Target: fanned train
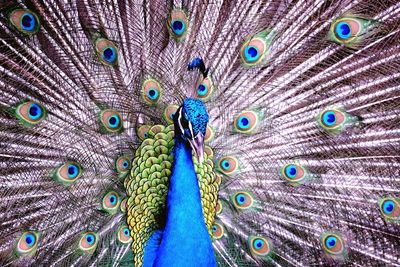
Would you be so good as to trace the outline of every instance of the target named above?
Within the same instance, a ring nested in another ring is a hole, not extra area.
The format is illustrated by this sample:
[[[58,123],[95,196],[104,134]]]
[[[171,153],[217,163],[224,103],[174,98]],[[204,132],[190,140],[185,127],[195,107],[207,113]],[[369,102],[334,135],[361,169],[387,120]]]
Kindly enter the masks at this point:
[[[0,266],[368,266],[400,266],[400,3],[394,0],[288,1],[262,0],[165,1],[121,0],[94,1],[17,0],[0,2]]]

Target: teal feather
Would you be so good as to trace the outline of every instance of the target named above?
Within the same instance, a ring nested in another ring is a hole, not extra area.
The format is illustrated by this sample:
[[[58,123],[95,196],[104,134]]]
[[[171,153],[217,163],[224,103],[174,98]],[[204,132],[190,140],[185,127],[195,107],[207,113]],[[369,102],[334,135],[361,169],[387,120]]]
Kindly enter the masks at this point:
[[[130,161],[148,132],[138,130],[151,125],[172,123],[173,114],[186,98],[198,97],[203,100],[209,117],[208,128],[214,132],[204,139],[211,149],[214,170],[222,182],[218,196],[218,212],[211,233],[207,232],[199,207],[198,189],[192,170],[190,137],[175,146],[175,156],[184,155],[184,160],[175,159],[174,169],[182,170],[171,176],[183,183],[178,195],[188,193],[188,212],[179,216],[191,214],[192,224],[181,227],[189,234],[181,236],[174,232],[173,225],[180,225],[171,217],[178,206],[169,206],[162,219],[167,222],[165,229],[157,230],[145,245],[144,262],[162,264],[187,261],[190,266],[199,263],[197,252],[206,255],[204,265],[239,266],[338,266],[343,265],[400,266],[399,149],[400,141],[399,104],[400,4],[396,1],[326,1],[119,1],[1,1],[0,9],[0,266],[132,266],[134,259],[129,239],[123,239],[119,230],[127,228],[125,180],[133,163],[123,165],[123,159]],[[95,246],[83,250],[82,242],[89,233],[96,237]],[[194,124],[202,119],[192,116],[190,120],[193,128],[206,134],[206,128]],[[103,199],[111,192],[118,196],[117,207]],[[115,112],[119,120],[110,120],[105,111]],[[173,203],[173,193],[169,192],[169,202]],[[155,89],[157,96],[150,95],[150,89]]]

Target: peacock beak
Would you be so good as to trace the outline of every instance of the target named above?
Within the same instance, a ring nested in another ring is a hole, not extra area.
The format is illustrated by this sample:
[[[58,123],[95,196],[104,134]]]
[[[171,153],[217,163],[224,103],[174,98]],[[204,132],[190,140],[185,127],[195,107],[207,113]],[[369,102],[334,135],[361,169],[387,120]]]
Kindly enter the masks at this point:
[[[202,163],[204,159],[203,155],[204,153],[204,136],[200,131],[193,139],[189,139],[189,142],[193,150],[195,151],[197,159],[200,164]]]

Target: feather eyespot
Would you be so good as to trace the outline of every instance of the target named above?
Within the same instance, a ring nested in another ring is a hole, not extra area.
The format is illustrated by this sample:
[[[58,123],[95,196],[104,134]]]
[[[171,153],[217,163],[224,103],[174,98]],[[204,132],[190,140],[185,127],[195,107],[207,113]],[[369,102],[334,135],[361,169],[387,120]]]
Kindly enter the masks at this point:
[[[240,133],[249,134],[253,133],[255,129],[259,122],[259,118],[257,113],[253,111],[242,111],[236,118],[234,122],[234,129],[235,131]]]
[[[204,142],[210,142],[214,137],[214,132],[213,128],[208,125],[207,124],[206,133],[204,138]]]
[[[159,101],[161,99],[162,91],[160,84],[155,80],[153,79],[148,79],[143,82],[142,87],[142,96],[144,101],[149,105],[156,105]]]
[[[392,197],[386,197],[381,199],[379,204],[381,213],[385,218],[386,219],[390,221],[391,220],[396,220],[400,221],[400,205],[397,199]]]
[[[54,176],[55,180],[64,185],[67,186],[71,184],[77,180],[82,174],[82,169],[81,165],[76,162],[72,161],[69,161],[59,167],[56,172]]]
[[[355,116],[354,118],[350,116],[345,112],[341,110],[337,109],[326,109],[319,113],[317,117],[317,121],[321,128],[328,132],[335,134],[337,134],[341,132],[347,124],[348,124],[355,121],[356,120]]]
[[[98,236],[96,233],[92,232],[87,232],[82,235],[80,240],[79,243],[79,248],[83,251],[88,252],[92,252],[96,249],[98,241]]]
[[[132,237],[131,237],[129,228],[126,226],[121,226],[118,231],[118,239],[121,243],[126,244],[130,243],[132,241]]]
[[[212,95],[212,94],[214,90],[214,86],[210,76],[209,78],[209,76],[205,78],[200,78],[197,88],[197,97],[203,101],[205,101],[209,100]]]
[[[25,231],[21,236],[18,241],[17,246],[17,253],[21,255],[25,255],[34,253],[37,248],[39,240],[39,235],[37,232],[33,231]]]
[[[169,32],[170,32],[171,37],[172,37],[178,41],[184,40],[183,39],[187,32],[188,25],[188,21],[187,16],[184,11],[179,9],[174,9],[171,13],[167,23]]]
[[[125,198],[121,201],[120,208],[121,212],[124,213],[126,212],[127,198]]]
[[[249,243],[250,251],[253,256],[260,257],[264,257],[268,256],[269,253],[270,255],[271,249],[271,245],[269,241],[266,238],[258,236],[250,236],[249,239]]]
[[[241,47],[240,52],[240,57],[242,62],[245,67],[252,67],[260,64],[264,62],[266,58],[270,44],[272,39],[268,37],[270,33],[269,31],[264,31],[260,33],[253,36],[245,41]]]
[[[217,240],[217,239],[221,239],[223,237],[224,233],[224,229],[222,225],[218,223],[214,223],[214,224],[211,229],[212,237]]]
[[[223,206],[221,200],[218,200],[216,204],[215,211],[217,216],[218,215],[222,213]]]
[[[31,35],[36,34],[39,30],[40,28],[40,24],[38,16],[33,12],[27,9],[15,9],[17,10],[13,10],[10,14],[9,19],[11,23],[16,29],[22,33],[27,35]]]
[[[366,28],[371,24],[371,21],[359,18],[351,17],[342,17],[344,18],[339,18],[331,24],[329,34],[331,40],[340,44],[350,45],[356,42],[360,38],[362,34],[366,32]]]
[[[105,64],[103,65],[113,66],[117,64],[118,64],[118,49],[116,45],[111,41],[107,39],[102,38],[98,38],[100,39],[97,39],[95,44],[96,52],[101,63]]]
[[[126,156],[120,156],[116,161],[116,168],[118,173],[125,173],[129,171],[131,166],[131,164],[130,159]]]
[[[101,132],[106,133],[118,133],[122,131],[123,129],[123,121],[121,116],[117,111],[110,109],[106,109],[100,113],[100,120]]]
[[[151,127],[152,126],[147,125],[143,125],[138,128],[137,133],[138,138],[142,141],[150,137],[149,135],[149,131]]]
[[[16,115],[17,117],[20,121],[28,126],[36,125],[38,124],[45,119],[46,115],[46,111],[44,107],[42,105],[32,101],[28,101],[21,104],[17,106],[16,111]]]
[[[223,173],[227,175],[235,173],[238,169],[239,166],[238,161],[235,157],[229,156],[225,156],[220,159],[218,163],[218,169]]]
[[[119,203],[119,196],[116,192],[112,191],[108,193],[103,197],[102,205],[103,209],[104,210],[110,214],[115,214],[117,211]]]
[[[235,208],[240,209],[246,209],[250,208],[253,204],[254,201],[252,196],[248,193],[243,191],[242,191],[235,193],[232,197],[232,201]]]
[[[308,172],[304,167],[299,164],[295,163],[297,164],[288,164],[284,166],[281,170],[281,173],[284,179],[289,182],[295,185],[300,184],[302,184],[308,176]]]
[[[173,122],[173,117],[175,113],[179,107],[176,105],[168,105],[165,109],[163,115],[164,119],[168,122],[166,123],[172,124]]]
[[[337,234],[331,233],[327,233],[322,236],[322,245],[324,250],[327,254],[338,255],[343,254],[344,250],[344,242],[342,238],[342,237]]]

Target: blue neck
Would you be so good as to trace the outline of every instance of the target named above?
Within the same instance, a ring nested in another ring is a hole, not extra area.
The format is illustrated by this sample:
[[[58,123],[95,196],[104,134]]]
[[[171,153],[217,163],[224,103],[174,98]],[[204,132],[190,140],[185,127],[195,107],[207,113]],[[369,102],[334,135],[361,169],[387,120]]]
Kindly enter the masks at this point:
[[[160,246],[157,251],[154,266],[216,266],[214,254],[211,241],[204,219],[201,202],[199,185],[193,165],[191,149],[180,136],[175,137],[174,156],[174,162],[167,199],[167,219]]]

